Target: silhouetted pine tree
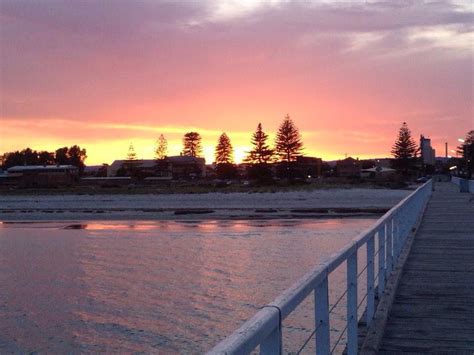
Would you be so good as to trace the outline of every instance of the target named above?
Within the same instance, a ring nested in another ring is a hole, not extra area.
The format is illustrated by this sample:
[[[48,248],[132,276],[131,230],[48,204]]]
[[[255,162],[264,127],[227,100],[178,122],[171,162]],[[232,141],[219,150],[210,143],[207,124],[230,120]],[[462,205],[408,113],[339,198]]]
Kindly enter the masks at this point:
[[[286,162],[290,162],[295,161],[297,156],[301,155],[303,149],[303,145],[300,133],[294,124],[289,115],[287,115],[283,121],[280,126],[276,136],[275,153],[280,157],[281,161]]]
[[[391,152],[395,159],[393,165],[394,169],[395,168],[404,174],[407,175],[409,171],[415,167],[418,149],[417,145],[411,135],[411,132],[408,127],[406,122],[403,123],[399,131],[398,137],[393,146]]]
[[[183,140],[183,150],[182,154],[186,156],[200,157],[198,156],[200,156],[202,152],[201,141],[201,137],[199,133],[195,132],[189,132],[184,135]]]
[[[126,160],[130,161],[134,161],[137,160],[137,155],[134,149],[133,143],[130,143],[128,151]]]
[[[140,173],[139,167],[140,163],[138,160],[137,154],[136,154],[133,143],[130,143],[127,154],[126,158],[123,164],[117,171],[116,176],[128,176],[132,177],[137,178],[139,177]]]
[[[253,149],[249,153],[245,160],[247,162],[255,164],[263,164],[267,163],[272,159],[274,152],[267,144],[268,135],[263,131],[261,123],[259,123],[256,130],[252,135],[251,144],[253,145]]]
[[[157,147],[155,151],[155,155],[157,160],[161,160],[167,157],[167,150],[168,146],[167,141],[163,134],[160,134],[160,136],[157,142]]]
[[[290,180],[293,176],[292,166],[297,157],[301,155],[303,149],[303,145],[300,133],[291,119],[287,114],[280,126],[276,136],[275,147],[275,153],[279,157],[282,164],[279,169],[280,170],[279,175],[286,175]]]
[[[474,171],[474,130],[470,130],[466,135],[464,142],[457,147],[457,153],[463,157],[458,164],[460,168],[466,172],[466,177],[471,178]]]
[[[237,177],[237,170],[233,163],[233,149],[229,137],[224,133],[222,133],[218,140],[218,143],[215,150],[216,174],[218,178],[223,179],[231,179]]]
[[[474,130],[470,130],[466,135],[464,142],[463,142],[458,146],[456,150],[457,154],[458,154],[464,157],[465,153],[465,146],[467,145],[474,144]]]
[[[233,150],[229,137],[225,134],[227,133],[222,133],[218,140],[218,143],[215,150],[215,160],[216,164],[221,164],[232,163],[233,161]]]

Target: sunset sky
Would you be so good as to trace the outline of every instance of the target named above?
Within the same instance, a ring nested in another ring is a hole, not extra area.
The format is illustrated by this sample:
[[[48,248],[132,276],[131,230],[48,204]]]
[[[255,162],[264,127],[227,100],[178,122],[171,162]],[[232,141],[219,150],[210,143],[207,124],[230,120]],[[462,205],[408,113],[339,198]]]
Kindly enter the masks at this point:
[[[474,127],[473,99],[474,35],[473,1],[424,1],[420,0],[382,1],[200,1],[108,0],[102,1],[0,0],[0,153],[26,148],[53,150],[61,146],[77,144],[88,150],[87,164],[111,163],[115,159],[124,159],[131,141],[139,158],[152,158],[156,140],[161,132],[169,141],[169,155],[179,154],[183,133],[194,130],[202,134],[206,160],[211,163],[218,136],[225,130],[235,147],[237,161],[248,150],[250,137],[259,122],[272,136],[287,113],[293,118],[303,137],[305,154],[331,160],[350,156],[363,158],[388,156],[402,122],[406,121],[417,140],[421,133],[431,138],[438,155],[444,155],[444,141],[454,150],[458,138]]]

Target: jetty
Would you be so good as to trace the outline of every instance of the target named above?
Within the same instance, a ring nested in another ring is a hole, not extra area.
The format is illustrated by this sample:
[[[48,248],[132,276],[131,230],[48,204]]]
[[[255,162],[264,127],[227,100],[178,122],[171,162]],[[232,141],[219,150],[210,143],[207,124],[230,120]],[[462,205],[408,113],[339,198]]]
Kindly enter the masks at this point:
[[[377,350],[395,352],[461,352],[474,353],[474,194],[460,193],[458,186],[451,183],[436,183],[435,189],[425,211],[420,227],[415,237],[401,275],[385,327],[381,331],[383,335]]]
[[[455,178],[450,182],[438,182],[428,181],[390,210],[371,227],[356,237],[351,243],[309,272],[301,279],[258,312],[231,335],[221,341],[209,354],[246,354],[259,350],[260,354],[281,354],[285,350],[283,332],[285,319],[302,302],[311,295],[314,301],[314,329],[297,353],[330,354],[334,353],[365,354],[409,352],[413,353],[440,352],[474,353],[474,230],[474,182]],[[341,295],[336,302],[330,302],[330,286],[327,278],[342,265],[345,271],[345,290],[339,290]],[[331,326],[334,308],[340,303],[346,308],[345,327],[334,334]]]

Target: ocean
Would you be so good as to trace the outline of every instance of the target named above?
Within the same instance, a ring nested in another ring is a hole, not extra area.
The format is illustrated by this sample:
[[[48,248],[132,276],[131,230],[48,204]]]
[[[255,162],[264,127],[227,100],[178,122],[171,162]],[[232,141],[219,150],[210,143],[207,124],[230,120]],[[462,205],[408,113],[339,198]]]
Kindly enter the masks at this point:
[[[183,353],[201,353],[208,350],[316,265],[326,259],[374,222],[375,218],[348,218],[344,219],[238,221],[233,220],[126,222],[95,221],[91,222],[0,223],[0,353],[17,352],[25,353],[108,352]],[[285,352],[295,352],[314,328],[314,315],[310,298],[284,322]],[[344,281],[335,273],[331,295],[333,299],[337,298],[338,288],[343,291]],[[335,325],[343,321],[344,313],[336,314]],[[332,336],[337,337],[338,330],[334,327]]]

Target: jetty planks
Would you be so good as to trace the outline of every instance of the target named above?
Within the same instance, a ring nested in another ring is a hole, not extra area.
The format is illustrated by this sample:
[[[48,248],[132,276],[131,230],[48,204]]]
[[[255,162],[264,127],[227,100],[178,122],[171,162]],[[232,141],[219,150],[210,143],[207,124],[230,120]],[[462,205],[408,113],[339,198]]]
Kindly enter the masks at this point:
[[[436,183],[434,191],[404,267],[385,329],[381,345],[379,349],[380,353],[387,352],[451,352],[474,353],[474,195],[469,193],[461,193],[456,185],[449,183]]]

